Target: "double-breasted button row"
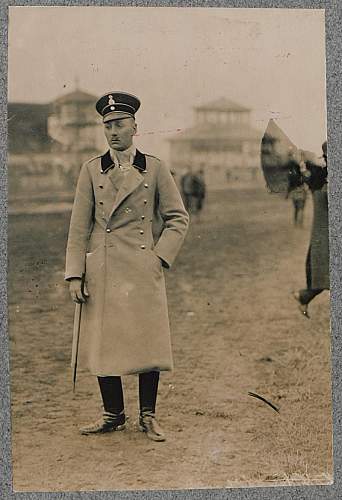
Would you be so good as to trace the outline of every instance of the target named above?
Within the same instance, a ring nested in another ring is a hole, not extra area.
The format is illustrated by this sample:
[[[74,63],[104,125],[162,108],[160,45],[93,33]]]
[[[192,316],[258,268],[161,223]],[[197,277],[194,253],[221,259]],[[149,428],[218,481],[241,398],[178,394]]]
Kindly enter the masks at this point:
[[[139,247],[143,250],[146,249],[146,245],[143,244]],[[149,200],[145,199],[144,198],[143,203],[146,205],[148,201]],[[142,229],[139,231],[142,236],[144,234],[144,230]],[[148,183],[144,183],[144,187],[147,188],[149,187]],[[145,220],[145,215],[141,215],[141,220]]]

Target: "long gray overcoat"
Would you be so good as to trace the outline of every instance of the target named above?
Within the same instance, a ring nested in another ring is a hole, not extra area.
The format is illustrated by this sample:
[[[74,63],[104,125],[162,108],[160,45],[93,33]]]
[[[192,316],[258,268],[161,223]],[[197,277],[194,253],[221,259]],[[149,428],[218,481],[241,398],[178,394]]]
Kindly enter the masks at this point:
[[[328,185],[326,182],[321,188],[312,190],[313,204],[314,211],[309,252],[308,259],[310,259],[311,279],[311,288],[318,289],[330,289],[329,266],[329,231],[328,208]]]
[[[173,368],[167,304],[163,267],[171,266],[180,249],[187,231],[188,217],[178,190],[170,172],[158,158],[137,152],[132,167],[121,181],[117,183],[118,167],[114,167],[109,153],[93,158],[82,166],[76,190],[70,225],[67,249],[65,278],[80,277],[85,274],[85,280],[90,296],[82,307],[79,355],[79,366],[88,368],[96,376],[124,375],[154,370],[169,370]]]

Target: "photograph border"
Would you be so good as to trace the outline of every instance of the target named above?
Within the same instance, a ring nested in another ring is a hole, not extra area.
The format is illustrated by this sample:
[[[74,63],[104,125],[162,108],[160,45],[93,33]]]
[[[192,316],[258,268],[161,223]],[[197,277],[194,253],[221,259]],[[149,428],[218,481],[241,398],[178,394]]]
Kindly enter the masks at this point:
[[[342,348],[342,172],[341,164],[342,152],[342,119],[342,6],[339,0],[313,1],[246,1],[241,0],[211,1],[127,1],[35,1],[7,2],[1,0],[0,8],[1,40],[0,57],[1,65],[0,128],[0,157],[1,161],[0,182],[0,314],[0,443],[0,491],[4,498],[23,498],[31,499],[74,498],[106,500],[113,497],[113,492],[80,492],[12,493],[11,464],[10,380],[7,323],[7,173],[6,169],[7,151],[7,75],[8,7],[13,6],[123,6],[150,7],[194,7],[260,8],[325,9],[327,86],[327,104],[329,159],[329,199],[330,237],[331,297],[331,331],[333,406],[334,484],[321,486],[276,486],[223,489],[120,491],[115,491],[115,498],[122,500],[140,498],[147,500],[197,498],[201,500],[223,498],[242,499],[320,499],[341,498],[342,435],[341,431],[342,411],[342,386],[341,382]]]

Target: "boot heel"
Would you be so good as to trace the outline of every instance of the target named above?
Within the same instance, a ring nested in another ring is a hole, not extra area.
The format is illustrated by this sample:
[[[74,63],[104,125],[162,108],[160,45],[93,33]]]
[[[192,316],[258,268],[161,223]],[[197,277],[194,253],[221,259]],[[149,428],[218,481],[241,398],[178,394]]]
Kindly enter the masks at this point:
[[[156,421],[154,417],[153,418],[149,417],[140,417],[141,421],[139,422],[138,427],[139,431],[146,433],[147,437],[152,440],[155,441],[165,441],[166,438],[165,438],[164,434],[159,425]]]

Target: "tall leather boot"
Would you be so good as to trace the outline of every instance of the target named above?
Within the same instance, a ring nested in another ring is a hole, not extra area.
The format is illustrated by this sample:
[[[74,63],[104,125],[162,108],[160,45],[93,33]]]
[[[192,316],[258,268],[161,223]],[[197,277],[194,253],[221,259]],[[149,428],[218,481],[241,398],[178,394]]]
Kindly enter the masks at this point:
[[[145,373],[139,374],[139,401],[140,405],[139,424],[139,430],[146,433],[148,438],[154,441],[165,441],[165,436],[163,431],[157,421],[155,415],[155,411],[158,387],[159,379],[159,371],[152,371]]]
[[[92,434],[97,434],[115,431],[119,431],[124,430],[126,419],[124,409],[124,404],[121,377],[98,377],[98,380],[102,398],[104,411],[102,417],[93,423],[85,426],[80,429],[81,434],[85,435]]]

